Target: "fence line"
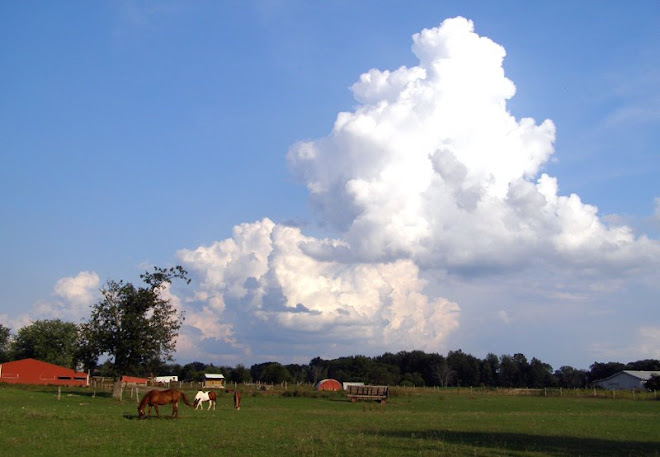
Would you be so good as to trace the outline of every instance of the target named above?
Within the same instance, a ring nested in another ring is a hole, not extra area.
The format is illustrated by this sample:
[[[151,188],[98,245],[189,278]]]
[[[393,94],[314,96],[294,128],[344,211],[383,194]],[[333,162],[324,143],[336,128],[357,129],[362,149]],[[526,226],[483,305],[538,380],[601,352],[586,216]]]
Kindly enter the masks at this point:
[[[658,400],[658,394],[656,390],[650,391],[637,389],[625,390],[610,390],[591,388],[564,388],[560,387],[526,388],[484,387],[443,387],[437,386],[425,387],[392,386],[393,393],[412,393],[416,391],[422,392],[431,390],[439,392],[453,393],[458,395],[467,394],[501,395],[520,396],[534,396],[572,398],[594,398],[620,400]],[[203,382],[195,381],[176,381],[163,386],[145,385],[123,385],[124,389],[130,389],[130,398],[133,398],[155,388],[175,388],[185,390],[203,390]],[[272,391],[285,390],[289,387],[285,384],[276,386],[259,383],[244,383],[240,384],[228,382],[226,387],[230,389],[240,387],[248,391]],[[112,378],[97,378],[90,381],[90,387],[97,391],[112,391],[113,383]]]
[[[573,398],[589,398],[643,400],[658,400],[658,393],[654,390],[651,391],[638,389],[622,390],[610,390],[591,388],[552,388],[548,387],[542,388],[529,388],[481,387],[410,387],[396,386],[392,389],[402,392],[409,392],[429,390],[458,394],[471,394],[478,393],[487,395],[532,396]]]

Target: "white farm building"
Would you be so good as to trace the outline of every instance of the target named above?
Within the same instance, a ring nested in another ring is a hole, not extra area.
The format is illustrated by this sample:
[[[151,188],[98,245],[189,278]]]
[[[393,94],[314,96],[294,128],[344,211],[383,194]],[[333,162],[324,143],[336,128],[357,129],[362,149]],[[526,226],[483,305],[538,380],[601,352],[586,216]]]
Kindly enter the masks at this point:
[[[167,385],[168,385],[168,387],[171,382],[178,382],[178,376],[157,376],[153,379],[156,384]]]
[[[660,376],[660,371],[646,371],[624,370],[608,377],[594,382],[595,386],[610,390],[622,390],[645,389],[645,383],[654,375]]]

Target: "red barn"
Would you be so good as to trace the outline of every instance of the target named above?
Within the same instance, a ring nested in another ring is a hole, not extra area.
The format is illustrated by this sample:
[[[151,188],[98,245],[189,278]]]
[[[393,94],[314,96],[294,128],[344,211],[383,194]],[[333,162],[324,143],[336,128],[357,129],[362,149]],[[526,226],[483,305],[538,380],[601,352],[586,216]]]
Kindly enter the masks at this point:
[[[146,378],[135,377],[131,376],[123,375],[121,378],[121,382],[126,385],[141,385],[146,386],[148,382],[148,379]]]
[[[0,364],[0,382],[4,383],[73,386],[89,386],[89,381],[88,374],[34,359],[26,359],[4,363]]]
[[[315,390],[320,391],[337,391],[342,390],[342,385],[337,380],[333,379],[325,379],[318,382],[315,387]]]

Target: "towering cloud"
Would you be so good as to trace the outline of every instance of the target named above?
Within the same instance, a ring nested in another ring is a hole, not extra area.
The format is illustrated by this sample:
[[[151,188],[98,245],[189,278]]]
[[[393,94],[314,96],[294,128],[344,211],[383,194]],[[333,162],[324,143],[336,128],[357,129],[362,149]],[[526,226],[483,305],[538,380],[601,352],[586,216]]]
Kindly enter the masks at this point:
[[[517,266],[531,256],[559,256],[569,261],[606,261],[617,262],[636,257],[650,247],[644,242],[637,244],[630,229],[622,227],[607,228],[598,218],[596,208],[582,203],[577,195],[559,196],[556,179],[540,172],[552,154],[556,128],[549,119],[539,125],[527,117],[518,121],[507,111],[506,103],[515,93],[514,84],[506,78],[502,66],[505,50],[489,39],[475,34],[472,22],[459,17],[413,35],[413,51],[420,61],[418,66],[390,71],[369,70],[352,88],[359,105],[355,112],[339,114],[331,135],[319,140],[295,145],[287,157],[296,176],[306,183],[313,201],[324,220],[343,231],[353,253],[360,258],[376,261],[410,258],[422,266],[454,270]]]
[[[442,351],[448,336],[458,327],[459,306],[448,299],[429,295],[426,278],[434,280],[433,291],[442,290],[442,274],[464,277],[491,272],[518,271],[538,261],[568,269],[608,268],[620,272],[641,264],[657,264],[660,252],[657,242],[635,236],[629,227],[607,225],[599,218],[596,207],[583,203],[577,195],[560,196],[557,179],[542,172],[554,151],[555,127],[550,120],[516,119],[507,109],[507,102],[515,93],[515,85],[504,75],[504,48],[474,32],[472,21],[458,17],[414,35],[412,49],[420,64],[391,71],[369,70],[351,88],[358,104],[354,111],[340,113],[329,136],[294,145],[286,156],[293,174],[305,184],[322,223],[341,233],[340,239],[318,239],[304,235],[299,229],[276,224],[268,219],[236,226],[232,238],[179,253],[180,260],[202,280],[189,320],[196,330],[189,337],[201,342],[219,338],[238,351],[253,351],[257,341],[286,341],[291,348],[300,343],[302,353],[314,352],[314,344],[334,344],[336,354],[350,353],[350,347],[372,348],[374,352],[415,348]],[[509,314],[500,310],[507,322],[511,321]]]

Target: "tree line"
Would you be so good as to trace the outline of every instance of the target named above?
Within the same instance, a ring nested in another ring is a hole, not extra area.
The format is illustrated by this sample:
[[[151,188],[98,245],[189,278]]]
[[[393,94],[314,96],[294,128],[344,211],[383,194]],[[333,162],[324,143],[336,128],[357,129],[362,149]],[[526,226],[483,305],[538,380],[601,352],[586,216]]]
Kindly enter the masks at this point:
[[[261,382],[271,384],[292,383],[315,383],[326,378],[332,378],[344,382],[361,382],[380,385],[466,387],[473,386],[517,388],[541,388],[545,387],[584,388],[592,385],[594,381],[605,378],[622,370],[641,370],[660,371],[660,360],[649,359],[626,363],[614,362],[594,362],[588,371],[564,365],[557,370],[535,358],[528,360],[524,354],[502,355],[489,354],[481,359],[458,350],[451,351],[445,356],[435,353],[426,353],[422,351],[402,351],[395,354],[387,353],[373,357],[357,355],[327,360],[317,357],[306,364],[282,364],[278,362],[267,362],[252,365],[249,369],[242,365],[234,367],[209,365],[199,362],[163,365],[161,373],[175,375],[184,381],[202,381],[205,373],[222,373],[229,382],[241,383],[248,382]]]
[[[546,387],[583,388],[622,370],[660,371],[660,360],[648,359],[625,363],[617,362],[595,362],[586,370],[565,365],[556,370],[535,357],[529,359],[522,353],[500,355],[490,354],[483,358],[478,358],[459,349],[445,355],[415,351],[387,352],[378,356],[353,355],[334,359],[312,358],[308,364],[284,364],[274,361],[254,364],[248,368],[241,364],[230,366],[209,364],[197,361],[185,364],[171,363],[158,359],[135,365],[131,370],[123,373],[139,376],[173,375],[184,381],[203,381],[205,373],[222,373],[228,382],[237,383],[260,382],[270,384],[289,383],[293,384],[314,383],[326,378],[333,378],[344,382],[351,381],[385,385],[463,387],[474,386],[520,388],[541,388]],[[78,359],[80,326],[56,319],[36,321],[20,329],[12,339],[8,328],[0,324],[0,362],[30,357],[68,367],[82,369]],[[88,368],[97,376],[116,377],[117,371],[114,360],[108,359],[104,363]]]
[[[101,291],[103,299],[91,307],[90,317],[80,325],[56,319],[35,321],[11,335],[11,329],[0,323],[0,362],[31,358],[118,379],[120,375],[150,376],[158,374],[176,375],[182,381],[202,381],[205,373],[222,373],[229,382],[300,383],[314,383],[326,378],[370,384],[413,386],[475,386],[521,388],[561,387],[566,388],[583,388],[622,370],[660,371],[660,360],[648,359],[628,363],[612,362],[596,362],[586,370],[565,365],[556,370],[535,357],[530,360],[522,353],[498,355],[491,353],[482,359],[459,350],[449,351],[447,355],[417,351],[387,352],[378,356],[353,355],[329,360],[316,357],[307,364],[282,364],[278,362],[258,363],[248,368],[240,364],[234,367],[193,362],[184,365],[171,364],[175,340],[184,318],[161,293],[175,278],[190,283],[185,269],[178,266],[168,269],[156,267],[140,276],[145,285],[140,287],[121,281],[109,281]],[[102,365],[97,364],[101,356],[108,358]]]

